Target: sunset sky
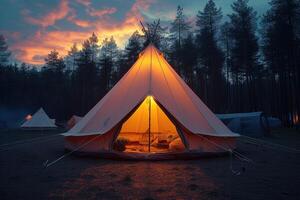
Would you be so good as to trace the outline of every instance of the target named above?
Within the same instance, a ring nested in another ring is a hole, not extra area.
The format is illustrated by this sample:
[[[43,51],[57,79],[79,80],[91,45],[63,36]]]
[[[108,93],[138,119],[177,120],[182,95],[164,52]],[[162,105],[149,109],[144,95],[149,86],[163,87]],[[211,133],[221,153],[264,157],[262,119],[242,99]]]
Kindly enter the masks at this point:
[[[144,21],[151,21],[160,18],[162,22],[166,24],[174,19],[176,12],[176,8],[179,4],[184,8],[184,12],[189,18],[193,22],[198,10],[202,10],[208,0],[45,0],[41,1],[33,0],[1,0],[0,13],[0,33],[6,37],[10,48],[13,54],[13,59],[22,62],[33,64],[44,64],[44,58],[51,50],[56,49],[62,56],[66,55],[71,45],[75,42],[79,44],[95,32],[99,38],[100,42],[106,37],[114,36],[119,47],[123,48],[128,38],[135,30],[139,30],[139,20]],[[254,7],[260,17],[268,8],[268,0],[250,0],[250,5]],[[226,20],[226,15],[231,12],[230,4],[234,1],[232,0],[215,0],[217,6],[221,7]]]

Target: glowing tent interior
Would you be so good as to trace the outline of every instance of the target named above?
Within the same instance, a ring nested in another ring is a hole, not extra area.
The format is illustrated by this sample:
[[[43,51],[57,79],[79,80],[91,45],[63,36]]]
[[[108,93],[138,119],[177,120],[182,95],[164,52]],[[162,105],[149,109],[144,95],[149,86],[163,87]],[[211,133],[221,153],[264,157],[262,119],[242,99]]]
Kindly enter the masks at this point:
[[[68,132],[63,134],[65,137],[65,148],[74,151],[94,153],[107,153],[125,156],[133,155],[139,157],[149,158],[149,154],[154,154],[164,156],[168,154],[176,154],[183,153],[186,155],[196,152],[200,154],[207,153],[217,153],[224,152],[235,147],[235,142],[239,135],[232,132],[217,118],[199,98],[176,73],[161,54],[151,43],[140,55],[138,60],[114,87]]]
[[[177,151],[184,150],[184,146],[175,126],[167,116],[157,104],[152,96],[148,96],[130,117],[124,122],[119,134],[117,138],[114,143],[113,149],[128,152],[172,152]],[[125,145],[123,146],[119,144],[123,142]]]

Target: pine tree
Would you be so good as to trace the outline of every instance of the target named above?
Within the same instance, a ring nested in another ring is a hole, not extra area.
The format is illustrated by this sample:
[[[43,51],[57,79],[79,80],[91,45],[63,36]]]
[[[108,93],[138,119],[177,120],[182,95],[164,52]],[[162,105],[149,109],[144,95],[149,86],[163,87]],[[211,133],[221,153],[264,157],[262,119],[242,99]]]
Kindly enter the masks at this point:
[[[217,37],[219,26],[220,21],[222,18],[222,14],[221,9],[218,9],[215,4],[214,1],[210,0],[206,5],[203,11],[199,11],[197,17],[196,26],[197,24],[197,37],[196,42],[199,53],[199,66],[201,73],[205,75],[204,97],[204,101],[210,106],[212,110],[216,111],[220,111],[222,107],[222,98],[223,84],[222,70],[224,58],[223,53],[217,43]]]
[[[174,66],[176,70],[179,74],[185,73],[186,72],[182,72],[185,70],[182,62],[183,58],[182,51],[182,41],[186,38],[189,33],[190,26],[188,22],[187,21],[186,17],[183,12],[183,8],[179,6],[178,5],[176,16],[174,20],[171,25],[170,32],[171,36],[170,37],[171,41],[171,45],[170,58],[172,66]]]
[[[64,63],[63,58],[59,57],[59,53],[55,50],[54,50],[49,53],[45,59],[45,65],[42,70],[42,74],[44,90],[42,93],[43,99],[44,97],[45,106],[49,111],[50,109],[50,114],[53,115],[63,117],[64,115],[65,107],[63,106],[66,99],[64,94],[65,88],[65,77],[64,73],[65,67],[66,67]]]
[[[129,39],[124,51],[121,57],[119,64],[119,77],[122,77],[130,68],[138,58],[139,54],[142,50],[142,37],[136,30],[131,36]]]
[[[3,66],[8,64],[9,58],[11,54],[12,53],[8,50],[8,46],[5,39],[3,35],[0,34],[0,67],[1,65]]]
[[[76,96],[78,100],[77,105],[81,105],[78,114],[83,115],[99,100],[99,96],[102,96],[100,87],[98,83],[99,82],[98,69],[96,60],[97,48],[96,50],[97,45],[95,37],[94,39],[89,38],[88,40],[84,41],[82,45],[82,49],[79,53],[79,55],[76,61],[78,67],[77,68],[75,74]]]
[[[78,47],[77,49],[77,45],[78,44],[74,43],[68,52],[68,54],[65,59],[66,61],[67,68],[73,73],[76,67],[76,60],[78,56],[79,52]]]
[[[168,27],[162,27],[159,19],[157,20],[155,20],[151,23],[146,23],[146,26],[144,26],[143,25],[142,30],[144,34],[144,42],[143,46],[145,47],[152,43],[158,48],[160,49],[164,49],[166,47],[162,46],[163,42],[164,39],[165,41],[165,35],[167,28]]]
[[[232,79],[233,75],[231,71],[232,67],[232,57],[231,52],[232,54],[232,49],[233,43],[231,35],[231,24],[228,22],[226,22],[222,25],[221,30],[221,38],[220,38],[224,55],[225,60],[224,71],[226,79],[226,104],[227,106],[225,110],[228,111],[228,110],[235,111],[234,108],[237,105],[232,103],[234,99],[231,89],[232,83]]]
[[[272,79],[277,93],[273,93],[274,99],[279,100],[272,106],[275,111],[273,114],[279,115],[282,120],[287,126],[292,125],[296,122],[296,118],[300,116],[300,96],[299,92],[300,88],[300,2],[297,0],[272,0],[270,3],[271,7],[263,19],[262,25],[263,51],[264,57],[267,65],[273,73]]]
[[[237,0],[232,4],[233,14],[229,15],[230,19],[230,26],[229,30],[230,34],[233,44],[231,50],[232,61],[231,70],[232,71],[236,81],[234,82],[238,85],[240,81],[246,84],[246,88],[247,94],[241,101],[243,101],[243,107],[240,102],[239,105],[242,106],[238,109],[245,111],[253,111],[257,110],[257,106],[254,100],[256,95],[254,85],[255,73],[258,69],[258,43],[256,33],[256,13],[252,7],[248,6],[248,0]],[[237,91],[236,99],[240,98],[242,95]]]
[[[99,54],[99,50],[100,46],[98,44],[98,39],[95,33],[92,33],[92,35],[89,39],[91,52],[92,53],[91,56],[92,62],[96,62],[98,54]]]
[[[183,12],[183,8],[180,6],[178,6],[177,9],[176,17],[172,23],[171,26],[170,30],[171,36],[176,42],[176,43],[180,49],[181,48],[182,40],[187,37],[190,28],[191,28],[188,22],[187,21],[186,17]]]
[[[45,67],[48,70],[50,70],[54,72],[63,72],[63,71],[65,67],[65,65],[63,60],[60,56],[59,58],[59,54],[56,50],[52,50],[54,51],[51,51],[45,59],[46,64]]]
[[[190,34],[183,40],[182,49],[182,65],[184,70],[183,71],[182,70],[184,79],[185,79],[189,86],[193,87],[194,83],[194,71],[196,67],[197,63],[197,48],[194,42],[194,37]]]
[[[113,77],[113,73],[115,78],[115,73],[116,69],[113,67],[116,67],[117,57],[118,52],[117,47],[117,45],[113,37],[109,38],[111,39],[105,38],[102,44],[100,59],[100,73],[102,86],[105,92],[108,92],[114,82]]]

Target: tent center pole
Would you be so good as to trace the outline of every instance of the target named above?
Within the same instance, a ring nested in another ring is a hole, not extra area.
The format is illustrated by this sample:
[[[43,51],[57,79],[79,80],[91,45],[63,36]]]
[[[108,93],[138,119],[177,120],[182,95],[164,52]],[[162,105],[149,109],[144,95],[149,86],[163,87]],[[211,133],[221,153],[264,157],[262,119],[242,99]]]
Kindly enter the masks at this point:
[[[150,145],[151,141],[150,140],[151,136],[150,138],[151,130],[151,97],[149,97],[149,125],[148,123],[149,127],[148,131],[149,129],[148,138],[149,141],[148,142],[148,150],[150,153]]]

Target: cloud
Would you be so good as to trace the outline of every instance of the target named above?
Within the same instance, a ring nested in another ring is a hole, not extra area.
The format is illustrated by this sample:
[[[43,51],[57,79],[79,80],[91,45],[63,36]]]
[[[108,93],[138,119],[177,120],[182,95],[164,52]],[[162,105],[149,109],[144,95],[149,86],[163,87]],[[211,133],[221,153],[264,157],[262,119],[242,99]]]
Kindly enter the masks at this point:
[[[86,8],[87,6],[86,11],[90,16],[97,17],[103,17],[101,16],[112,14],[116,12],[118,10],[115,7],[99,9],[100,10],[94,9],[91,5],[91,1],[89,0],[77,0],[77,2],[85,6]]]
[[[0,33],[3,34],[6,39],[12,41],[16,41],[20,39],[21,37],[21,32],[15,31],[0,30]]]
[[[32,61],[39,63],[44,62],[46,56],[42,55],[35,55],[32,57]]]
[[[24,62],[32,64],[43,64],[44,62],[43,58],[48,55],[50,51],[54,49],[60,52],[61,55],[66,55],[68,48],[70,48],[72,44],[76,42],[79,43],[86,39],[88,34],[87,33],[83,33],[71,31],[54,31],[48,32],[38,31],[35,35],[24,41],[11,46],[12,50],[17,50],[16,58]]]
[[[77,16],[76,11],[73,9],[71,9],[71,15],[67,17],[67,20],[80,27],[85,28],[92,26],[93,23],[89,21],[85,20],[78,19]]]
[[[80,27],[86,28],[92,26],[92,23],[88,21],[85,20],[75,19],[70,20],[76,25]]]
[[[91,1],[89,0],[75,0],[80,4],[81,4],[85,6],[89,6],[91,3]]]
[[[33,35],[18,43],[13,44],[11,48],[15,53],[15,57],[20,61],[32,64],[40,65],[44,63],[44,59],[49,53],[53,49],[57,50],[61,56],[66,56],[73,43],[81,44],[85,40],[89,38],[94,31],[97,34],[100,42],[106,37],[114,36],[115,40],[119,47],[124,47],[127,40],[132,34],[135,31],[140,29],[139,22],[145,20],[141,12],[142,11],[147,11],[154,0],[137,0],[126,13],[124,19],[118,22],[107,14],[115,12],[115,9],[102,9],[102,17],[94,21],[86,21],[78,18],[74,9],[65,6],[69,4],[62,4],[67,1],[61,1],[59,8],[56,12],[60,13],[59,18],[52,19],[51,23],[42,22],[43,26],[54,24],[56,20],[66,17],[66,20],[79,26],[79,29],[73,30],[64,29],[60,28],[59,30],[48,30],[43,27]],[[45,16],[52,16],[51,12]],[[68,11],[62,14],[61,10]],[[86,5],[90,5],[85,1]]]
[[[90,6],[92,2],[88,1],[84,1],[80,0],[76,2],[78,2],[81,4],[82,4],[87,7],[86,10],[86,11],[89,16],[96,17],[103,17],[103,16],[115,13],[117,10],[117,9],[113,7],[111,8],[106,8],[97,10]],[[71,13],[67,18],[67,20],[80,27],[85,28],[93,26],[93,22],[91,21],[86,20],[78,19],[75,9],[70,9],[70,13]]]
[[[141,10],[145,11],[149,10],[150,5],[156,1],[154,0],[136,0],[132,7],[131,8],[130,12],[127,14],[132,14],[134,15],[141,16]]]
[[[29,10],[23,10],[22,13],[25,17],[25,19],[28,23],[41,26],[43,27],[47,27],[55,24],[56,22],[57,21],[65,18],[68,14],[70,10],[68,2],[68,0],[61,0],[59,6],[58,4],[58,8],[48,13],[42,17],[40,18],[35,18],[31,16],[29,16],[30,12],[27,11]]]
[[[105,15],[112,14],[116,12],[117,10],[116,8],[112,7],[113,8],[108,8],[97,10],[96,10],[92,8],[88,9],[88,12],[90,16],[94,16],[101,17]]]

